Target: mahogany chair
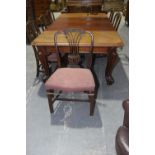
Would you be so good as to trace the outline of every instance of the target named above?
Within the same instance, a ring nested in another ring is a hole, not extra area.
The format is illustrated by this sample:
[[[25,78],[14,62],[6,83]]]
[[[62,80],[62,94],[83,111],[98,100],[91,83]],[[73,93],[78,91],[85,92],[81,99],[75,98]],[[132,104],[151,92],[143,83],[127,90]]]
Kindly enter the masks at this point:
[[[40,20],[42,30],[44,31],[47,27],[48,26],[54,22],[55,20],[55,18],[53,12],[52,12],[49,10],[48,9],[45,13],[39,16],[39,22]]]
[[[53,107],[54,102],[55,100],[76,101],[86,101],[90,102],[90,115],[94,115],[95,101],[95,83],[93,75],[90,69],[91,68],[92,60],[92,54],[93,50],[94,38],[91,32],[79,29],[66,29],[62,31],[57,31],[54,36],[54,41],[58,57],[58,67],[56,71],[52,74],[46,82],[45,85],[46,90],[47,94],[50,111],[52,113],[54,112]],[[90,42],[85,48],[88,50],[88,54],[87,60],[85,66],[82,66],[85,68],[81,68],[80,61],[81,61],[79,44],[85,35]],[[67,41],[69,46],[65,48],[70,51],[69,52],[67,56],[67,63],[68,61],[67,67],[62,68],[61,58],[62,50],[65,47],[62,47],[61,42],[63,38]],[[79,93],[77,92],[82,92],[89,96],[87,100],[78,99],[62,98],[59,95],[62,93]]]
[[[113,26],[116,31],[117,31],[122,17],[121,13],[118,12],[116,13],[115,14],[112,21]]]
[[[51,24],[54,20],[55,22],[55,17],[53,12],[51,10],[47,10],[45,13],[51,22]]]
[[[41,35],[41,32],[40,31],[34,20],[28,20],[26,24],[26,34],[27,36],[31,43],[40,33]]]
[[[110,22],[112,22],[114,14],[114,10],[110,10],[109,13],[109,18]]]
[[[117,155],[129,155],[129,100],[125,100],[122,105],[124,110],[124,116],[123,125],[119,127],[119,128],[116,135],[115,145],[116,149]]]
[[[26,34],[30,42],[32,42],[40,33],[41,35],[41,33],[37,25],[36,25],[34,20],[28,20],[26,26]],[[38,77],[40,72],[44,72],[44,70],[41,64],[39,56],[39,52],[36,46],[32,46],[33,48],[33,50],[35,55],[37,70],[36,77]],[[51,64],[52,62],[56,63],[57,62],[57,58],[56,53],[52,53],[48,52],[46,54],[47,56],[47,60],[49,65],[49,69],[51,73]]]

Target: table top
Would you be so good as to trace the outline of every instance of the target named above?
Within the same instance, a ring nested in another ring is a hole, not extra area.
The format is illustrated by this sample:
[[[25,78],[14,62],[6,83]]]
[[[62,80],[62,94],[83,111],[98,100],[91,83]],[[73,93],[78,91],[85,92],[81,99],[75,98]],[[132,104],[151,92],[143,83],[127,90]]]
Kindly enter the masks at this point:
[[[55,22],[49,26],[48,26],[47,30],[60,30],[65,29],[70,27],[83,29],[92,31],[95,30],[108,31],[106,30],[114,31],[114,29],[109,19],[108,19],[106,14],[102,13],[95,14],[79,13],[64,13],[66,14],[61,14]]]
[[[79,28],[91,31],[94,35],[94,47],[119,47],[123,46],[123,42],[117,31],[115,31],[112,25],[106,15],[107,14],[101,13],[99,13],[95,15],[94,14],[80,13],[63,13],[65,14],[61,14],[56,21],[49,26],[46,31],[42,32],[32,43],[32,45],[39,46],[54,46],[54,33],[59,30],[62,30],[68,28]],[[87,39],[84,39],[82,43],[82,46],[87,44]],[[66,41],[64,40],[62,40],[62,44],[66,45]]]
[[[113,31],[94,31],[92,32],[94,36],[94,46],[99,47],[109,47],[113,46],[118,47],[123,45],[123,43],[120,37],[119,38],[117,32]],[[45,31],[35,39],[32,43],[32,45],[47,46],[54,46],[54,33],[57,31]],[[81,47],[82,46],[87,45],[87,39],[86,38],[84,39],[80,42]],[[68,45],[68,44],[64,38],[62,38],[61,42],[63,46]],[[89,44],[89,41],[88,42]]]

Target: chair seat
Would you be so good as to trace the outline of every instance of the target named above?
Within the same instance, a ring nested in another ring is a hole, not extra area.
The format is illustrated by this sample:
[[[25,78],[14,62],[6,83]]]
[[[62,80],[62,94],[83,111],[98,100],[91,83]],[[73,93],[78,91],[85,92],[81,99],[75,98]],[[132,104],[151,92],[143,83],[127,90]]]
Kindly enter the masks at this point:
[[[89,91],[94,91],[95,87],[95,84],[93,76],[90,70],[89,69],[77,68],[58,68],[51,76],[46,82],[45,84],[46,90],[52,89],[55,90],[62,90],[64,92],[72,92]]]

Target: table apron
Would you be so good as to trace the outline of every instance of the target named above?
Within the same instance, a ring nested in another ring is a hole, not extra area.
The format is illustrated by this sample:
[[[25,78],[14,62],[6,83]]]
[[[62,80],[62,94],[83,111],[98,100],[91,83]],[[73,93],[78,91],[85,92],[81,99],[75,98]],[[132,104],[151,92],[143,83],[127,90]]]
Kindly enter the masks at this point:
[[[94,47],[93,49],[93,53],[96,54],[108,54],[109,50],[109,48],[112,48],[110,47]],[[38,48],[41,47],[45,48],[47,51],[51,51],[51,53],[57,52],[56,51],[56,50],[54,46],[38,46]],[[63,46],[65,47],[60,47],[60,51],[64,53],[68,53],[69,49],[69,47]],[[81,47],[80,49],[80,53],[88,53],[88,48],[86,47]],[[118,48],[116,47],[111,47],[114,48]]]

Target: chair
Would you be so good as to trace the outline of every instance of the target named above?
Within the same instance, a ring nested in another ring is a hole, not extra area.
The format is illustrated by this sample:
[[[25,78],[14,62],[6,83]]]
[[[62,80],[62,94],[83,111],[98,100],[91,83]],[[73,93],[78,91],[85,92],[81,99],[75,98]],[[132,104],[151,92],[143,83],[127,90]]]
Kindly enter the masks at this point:
[[[26,26],[26,33],[27,37],[31,43],[40,33],[41,35],[41,33],[34,20],[28,20]],[[41,64],[39,57],[39,52],[36,46],[32,46],[34,51],[36,62],[37,70],[36,77],[38,77],[40,72],[44,72],[44,70]],[[49,69],[51,69],[50,63],[51,64],[52,62],[56,63],[57,62],[57,58],[56,53],[53,53],[47,52],[47,58],[49,66]]]
[[[45,13],[51,22],[51,24],[54,20],[55,22],[55,17],[53,11],[49,10],[48,9]]]
[[[120,126],[118,130],[116,135],[116,139],[115,143],[117,155],[129,155],[129,100],[125,100],[122,105],[123,105],[124,113],[124,117],[123,126]]]
[[[79,29],[68,29],[61,31],[57,31],[54,36],[54,41],[58,57],[58,67],[59,67],[49,78],[46,82],[45,85],[46,90],[47,94],[50,111],[52,114],[53,112],[53,104],[55,100],[76,101],[86,101],[90,102],[90,115],[94,115],[95,101],[95,84],[93,75],[90,69],[91,67],[92,61],[92,57],[93,45],[94,41],[93,36],[91,32]],[[86,45],[85,50],[87,50],[88,51],[86,65],[81,68],[80,60],[81,61],[80,53],[81,46],[79,46],[79,44],[84,38],[91,42]],[[67,67],[61,68],[61,56],[62,52],[61,51],[65,48],[61,46],[61,41],[64,40],[65,38],[65,42],[68,42],[68,47],[69,52],[67,56],[68,62]],[[79,92],[83,92],[87,94],[88,96],[88,100],[76,99],[64,98],[60,98],[59,94],[64,93],[76,93]],[[58,92],[58,94],[56,93],[54,92]]]
[[[112,21],[113,26],[116,31],[117,31],[122,17],[120,13],[119,12],[115,13],[115,14]]]
[[[45,13],[39,16],[39,20],[41,24],[41,27],[43,31],[51,24],[55,21],[55,18],[53,12],[52,12],[49,10],[48,9]]]
[[[109,18],[110,22],[112,22],[114,14],[114,10],[110,10],[109,13]]]
[[[125,11],[125,22],[128,27],[129,25],[129,0],[127,1],[127,5]]]
[[[32,42],[40,33],[41,35],[41,33],[37,25],[36,25],[34,20],[28,20],[26,24],[26,34],[30,42]]]

